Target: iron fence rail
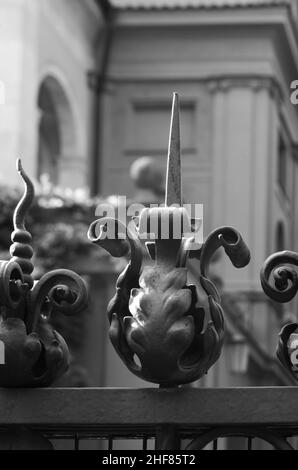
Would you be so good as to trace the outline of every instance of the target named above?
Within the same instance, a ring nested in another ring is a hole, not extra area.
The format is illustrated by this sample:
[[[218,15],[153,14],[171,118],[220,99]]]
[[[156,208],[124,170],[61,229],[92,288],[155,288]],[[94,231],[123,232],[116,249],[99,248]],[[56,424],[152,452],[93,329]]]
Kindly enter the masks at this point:
[[[256,388],[232,388],[216,389],[194,388],[153,389],[121,389],[99,388],[71,389],[67,388],[31,389],[0,389],[0,433],[19,426],[29,428],[50,439],[68,439],[73,440],[75,448],[79,448],[80,441],[91,439],[107,441],[107,446],[111,449],[117,439],[139,439],[143,448],[147,448],[147,443],[157,436],[161,447],[171,448],[173,440],[166,437],[174,433],[176,442],[189,441],[184,447],[192,449],[211,443],[217,449],[217,438],[235,436],[247,437],[250,449],[252,438],[263,439],[274,447],[283,449],[290,448],[286,439],[298,435],[298,409],[297,405],[298,389],[294,387],[260,387]]]

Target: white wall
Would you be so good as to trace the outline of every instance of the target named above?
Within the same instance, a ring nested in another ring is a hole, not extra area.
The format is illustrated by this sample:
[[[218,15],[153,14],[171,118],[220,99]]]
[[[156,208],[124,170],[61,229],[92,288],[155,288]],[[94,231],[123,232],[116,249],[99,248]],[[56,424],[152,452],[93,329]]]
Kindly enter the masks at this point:
[[[99,10],[92,0],[1,0],[0,5],[0,78],[6,85],[6,105],[0,107],[0,131],[1,169],[5,168],[5,177],[12,183],[18,181],[15,169],[15,159],[22,154],[27,172],[36,177],[37,171],[38,115],[37,102],[39,87],[45,77],[54,76],[59,82],[69,100],[70,106],[74,117],[76,141],[74,145],[75,151],[70,155],[62,155],[62,185],[76,187],[86,185],[87,173],[88,140],[90,124],[90,93],[87,86],[86,72],[95,67],[95,47],[102,21]]]
[[[15,161],[17,157],[22,156],[29,173],[34,172],[34,162],[36,146],[35,129],[37,118],[36,108],[34,98],[37,85],[37,25],[36,10],[38,2],[34,0],[3,0],[0,4],[0,16],[1,20],[0,35],[0,79],[4,82],[6,90],[6,104],[0,106],[0,126],[1,172],[5,177],[5,181],[14,182],[18,179],[15,168]]]

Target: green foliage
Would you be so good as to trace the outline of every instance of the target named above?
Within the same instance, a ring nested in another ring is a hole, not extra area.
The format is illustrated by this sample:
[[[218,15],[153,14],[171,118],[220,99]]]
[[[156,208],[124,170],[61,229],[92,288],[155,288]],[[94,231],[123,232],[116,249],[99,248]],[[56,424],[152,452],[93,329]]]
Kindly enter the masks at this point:
[[[36,258],[36,264],[42,269],[46,271],[50,269],[67,268],[74,265],[77,258],[83,256],[90,256],[94,248],[87,239],[87,235],[88,223],[79,222],[73,224],[69,223],[60,222],[56,223],[42,224],[37,224],[34,229],[35,250]]]
[[[26,223],[28,230],[32,233],[35,256],[35,263],[38,274],[50,269],[62,267],[66,268],[74,264],[77,257],[88,256],[91,252],[95,252],[94,248],[87,239],[87,232],[89,225],[94,218],[95,210],[101,198],[89,198],[83,189],[73,190],[69,189],[65,190],[52,186],[45,177],[40,184],[35,183],[36,193],[35,201],[28,215]],[[13,227],[12,223],[13,213],[22,195],[22,190],[7,185],[0,181],[0,250],[6,258],[5,252],[8,252],[11,241],[10,238]],[[100,250],[96,250],[96,258],[105,256]]]

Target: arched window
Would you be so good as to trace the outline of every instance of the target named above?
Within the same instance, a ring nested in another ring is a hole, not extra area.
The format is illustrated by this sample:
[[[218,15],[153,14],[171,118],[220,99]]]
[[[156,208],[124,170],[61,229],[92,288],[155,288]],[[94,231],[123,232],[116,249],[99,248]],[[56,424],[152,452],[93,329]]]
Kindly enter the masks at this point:
[[[76,156],[76,145],[74,120],[70,104],[67,96],[63,88],[56,78],[49,76],[42,81],[39,91],[38,98],[38,105],[40,114],[39,127],[38,162],[38,178],[43,174],[48,175],[52,183],[57,184],[63,180],[63,171],[67,171],[67,162]]]

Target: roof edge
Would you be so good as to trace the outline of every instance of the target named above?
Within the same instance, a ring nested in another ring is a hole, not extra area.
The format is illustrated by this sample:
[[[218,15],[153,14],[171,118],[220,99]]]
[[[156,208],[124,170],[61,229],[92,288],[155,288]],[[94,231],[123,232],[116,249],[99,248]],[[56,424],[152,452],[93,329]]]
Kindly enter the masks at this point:
[[[128,0],[122,4],[114,3],[113,0],[103,0],[108,3],[109,3],[112,8],[119,11],[152,11],[195,10],[213,10],[247,8],[262,8],[266,7],[270,8],[280,6],[291,7],[291,0],[271,0],[271,3],[267,0],[261,0],[257,3],[251,2],[247,0],[247,4],[240,0],[235,0],[232,2],[228,0],[223,0],[223,4],[213,3],[208,4],[204,3],[198,4],[190,0],[189,3],[182,4],[176,3],[171,4],[168,2],[163,3],[162,0],[159,4],[153,3],[155,4],[137,4],[133,1],[129,2]]]

